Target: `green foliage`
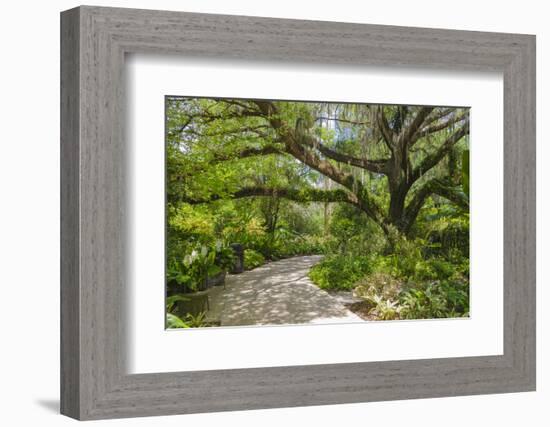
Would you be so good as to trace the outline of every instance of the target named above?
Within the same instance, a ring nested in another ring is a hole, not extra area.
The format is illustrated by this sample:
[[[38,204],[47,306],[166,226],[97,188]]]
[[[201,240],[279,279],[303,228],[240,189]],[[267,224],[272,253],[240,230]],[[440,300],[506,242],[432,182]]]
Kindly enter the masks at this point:
[[[359,279],[371,272],[372,268],[372,258],[365,256],[341,255],[333,255],[325,258],[310,270],[309,276],[312,281],[322,289],[329,290],[351,290]]]
[[[264,264],[265,260],[264,256],[260,253],[254,250],[250,249],[246,249],[244,252],[244,267],[246,270],[250,270],[260,266]]]
[[[226,225],[222,231],[222,234],[227,241],[236,242],[240,243],[246,246],[257,246],[262,242],[266,234],[265,230],[261,223],[260,219],[252,216],[248,218],[244,218],[240,221],[235,221]]]
[[[326,239],[319,236],[304,235],[300,235],[291,231],[284,227],[278,227],[273,234],[266,236],[266,238],[261,240],[253,247],[267,259],[275,260],[287,258],[300,255],[323,254],[327,252],[326,243]]]
[[[391,252],[387,254],[380,254],[375,261],[375,270],[387,273],[401,279],[407,279],[415,276],[417,270],[424,261],[422,254],[423,241],[419,239],[413,240],[409,240],[402,236],[398,236],[393,243],[393,247]]]
[[[424,319],[437,318],[460,317],[469,315],[469,291],[467,282],[456,280],[446,280],[426,282],[404,282],[384,273],[376,273],[358,282],[353,295],[363,298],[369,307],[369,315],[379,320],[408,319]]]
[[[202,312],[196,315],[193,315],[189,313],[183,319],[171,313],[167,313],[167,328],[170,329],[189,328],[204,327],[209,326],[205,319],[206,317],[206,312]]]
[[[462,214],[444,217],[433,218],[430,223],[426,225],[426,244],[425,248],[426,254],[433,255],[443,256],[450,259],[463,258],[467,258],[469,254],[469,214],[460,213]]]
[[[341,253],[369,253],[378,252],[383,249],[386,243],[386,239],[378,226],[355,207],[346,205],[338,205],[332,213],[329,231],[333,238],[330,249],[334,252]]]
[[[230,269],[234,262],[234,254],[232,249],[222,244],[221,241],[217,241],[214,245],[210,246],[205,245],[189,246],[187,253],[183,252],[179,254],[175,253],[171,254],[168,260],[166,274],[169,294],[173,294],[198,291],[205,289],[207,278],[215,276],[221,272]]]
[[[458,317],[469,315],[469,299],[468,284],[463,282],[455,281],[443,281],[439,282],[430,282],[422,284],[416,284],[403,291],[400,297],[402,307],[401,314],[402,318],[409,319]]]
[[[360,297],[370,299],[377,295],[385,299],[396,299],[401,290],[402,282],[389,274],[381,272],[376,272],[364,277],[355,283],[354,295]]]
[[[230,270],[233,266],[235,262],[235,256],[234,251],[230,247],[219,244],[216,248],[215,262],[215,266],[219,267],[220,270]]]
[[[369,314],[380,320],[394,320],[399,318],[401,307],[398,303],[398,299],[402,284],[399,280],[389,274],[381,272],[376,272],[358,281],[353,292],[355,296],[363,298],[370,306]]]
[[[186,204],[182,204],[176,209],[171,208],[169,218],[169,225],[172,230],[187,239],[202,243],[210,243],[214,238],[214,215],[203,207],[196,207]]]
[[[469,168],[470,164],[470,151],[465,149],[462,153],[462,185],[464,193],[469,196],[470,181],[469,180],[470,176],[470,172]]]
[[[177,316],[171,313],[167,313],[166,315],[167,319],[166,326],[167,324],[167,328],[171,329],[182,328],[189,328],[188,324],[180,318]]]
[[[402,308],[397,302],[390,299],[385,299],[376,294],[368,299],[372,302],[374,306],[369,313],[374,316],[379,320],[395,320],[399,318]]]

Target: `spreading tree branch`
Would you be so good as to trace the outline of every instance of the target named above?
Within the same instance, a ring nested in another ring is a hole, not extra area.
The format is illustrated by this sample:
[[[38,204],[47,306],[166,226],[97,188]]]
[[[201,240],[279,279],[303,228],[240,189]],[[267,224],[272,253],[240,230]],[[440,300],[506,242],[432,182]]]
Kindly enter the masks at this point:
[[[405,146],[411,143],[413,136],[420,128],[424,123],[429,114],[433,111],[434,107],[421,107],[418,112],[408,127],[404,128],[399,137],[399,142]]]
[[[317,121],[335,121],[356,125],[367,125],[368,123],[369,122],[361,121],[357,121],[335,117],[331,117],[319,116],[314,119]]]
[[[419,139],[428,135],[438,132],[447,128],[453,124],[457,123],[464,120],[468,117],[468,113],[463,113],[447,120],[439,123],[435,123],[429,126],[427,126],[418,131],[413,137],[413,141],[415,142]]]
[[[439,120],[444,118],[455,111],[456,111],[456,108],[447,108],[443,109],[434,109],[432,113],[426,120],[424,124],[426,126],[431,124],[431,123],[439,121]]]
[[[309,149],[303,141],[303,135],[296,135],[295,130],[290,128],[280,120],[276,106],[272,103],[268,101],[255,101],[259,107],[265,114],[274,129],[278,134],[279,139],[284,142],[286,148],[285,151],[306,165],[316,170],[330,179],[346,188],[357,197],[359,206],[369,217],[379,224],[383,223],[384,219],[381,209],[369,195],[368,192],[358,180],[354,178],[352,174],[343,171],[328,161],[321,159],[314,151]]]
[[[465,121],[467,122],[458,130],[446,139],[436,151],[429,155],[427,155],[413,171],[411,175],[411,182],[414,182],[428,171],[434,167],[442,160],[444,156],[448,154],[455,144],[468,134],[469,130],[469,121]]]
[[[327,190],[322,190],[311,188],[302,189],[282,188],[273,188],[261,186],[255,187],[245,187],[227,196],[213,195],[207,198],[186,198],[182,199],[183,203],[196,204],[208,203],[225,198],[232,199],[251,197],[279,197],[284,198],[298,202],[345,202],[353,205],[359,207],[358,201],[357,197],[348,191],[343,189]]]
[[[460,187],[455,186],[450,180],[433,178],[424,183],[415,193],[406,207],[404,218],[405,228],[406,233],[410,229],[427,198],[434,194],[436,194],[447,199],[462,209],[469,210],[469,200],[467,195],[462,191]]]
[[[173,176],[176,180],[195,175],[198,173],[203,172],[206,168],[216,164],[231,160],[241,159],[258,156],[263,156],[271,154],[284,154],[285,152],[282,147],[273,144],[260,147],[247,147],[231,153],[215,153],[213,157],[203,164],[195,163],[193,168],[189,168],[184,174],[180,173]]]
[[[393,142],[393,132],[390,127],[384,112],[384,106],[378,106],[376,110],[376,120],[384,141],[390,151],[392,153],[394,149]]]
[[[336,161],[377,173],[387,174],[387,168],[389,159],[367,159],[351,156],[334,150],[326,146],[314,138],[309,136],[304,136],[300,142],[309,147],[317,150],[326,157]]]

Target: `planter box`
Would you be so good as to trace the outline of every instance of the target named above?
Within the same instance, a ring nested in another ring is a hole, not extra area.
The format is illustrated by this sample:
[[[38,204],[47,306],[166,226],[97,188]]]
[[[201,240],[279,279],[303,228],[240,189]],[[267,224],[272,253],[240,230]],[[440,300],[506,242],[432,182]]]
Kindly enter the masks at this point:
[[[176,306],[175,314],[184,319],[187,314],[191,314],[195,317],[201,313],[209,310],[209,304],[208,295],[209,291],[200,291],[196,292],[183,295],[189,300],[183,301],[177,301]]]
[[[221,271],[221,272],[214,276],[208,278],[207,281],[207,287],[216,286],[220,286],[225,284],[226,272],[227,271]]]

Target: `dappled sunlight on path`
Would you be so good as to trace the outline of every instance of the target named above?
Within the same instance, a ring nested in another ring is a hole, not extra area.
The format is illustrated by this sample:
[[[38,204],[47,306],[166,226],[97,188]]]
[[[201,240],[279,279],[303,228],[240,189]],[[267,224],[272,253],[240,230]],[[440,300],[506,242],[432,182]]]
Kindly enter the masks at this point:
[[[210,295],[210,310],[207,316],[209,320],[220,322],[221,326],[232,326],[278,324],[327,323],[362,322],[363,320],[349,310],[337,300],[313,284],[307,276],[309,269],[323,258],[321,256],[312,255],[291,258],[270,263],[256,269],[237,275],[229,275],[226,280],[226,290],[219,286]]]

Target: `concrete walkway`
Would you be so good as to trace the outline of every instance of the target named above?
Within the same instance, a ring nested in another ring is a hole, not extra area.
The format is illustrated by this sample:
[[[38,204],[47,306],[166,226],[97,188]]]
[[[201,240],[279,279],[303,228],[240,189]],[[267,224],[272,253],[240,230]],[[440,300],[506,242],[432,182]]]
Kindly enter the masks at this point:
[[[309,269],[323,258],[320,256],[301,256],[270,263],[250,271],[237,275],[228,275],[226,279],[226,289],[215,287],[210,294],[210,310],[207,315],[208,320],[220,322],[221,326],[264,325],[269,324],[285,324],[363,322],[361,318],[350,311],[339,301],[313,284],[307,276]]]

